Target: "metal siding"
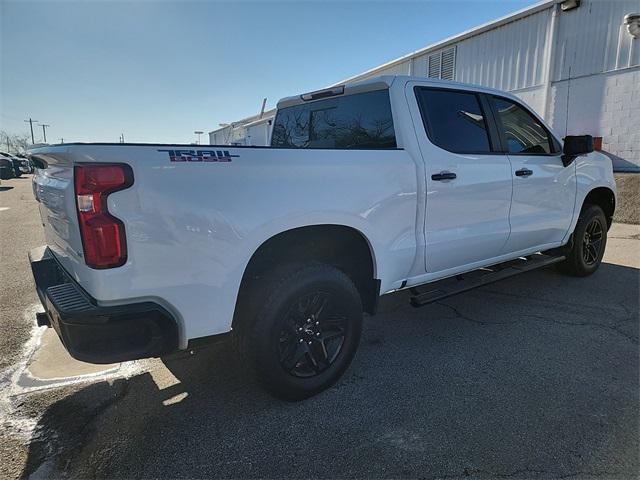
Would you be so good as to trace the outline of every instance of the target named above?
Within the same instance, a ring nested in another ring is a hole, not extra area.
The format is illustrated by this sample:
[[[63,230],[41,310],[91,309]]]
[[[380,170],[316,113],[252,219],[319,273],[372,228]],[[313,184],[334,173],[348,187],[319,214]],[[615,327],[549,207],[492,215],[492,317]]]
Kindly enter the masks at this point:
[[[512,92],[531,108],[542,116],[544,109],[544,97],[543,93],[544,89],[544,86],[540,86],[520,91]]]
[[[428,55],[422,55],[424,56],[417,57],[413,59],[413,75],[418,76],[428,76]]]
[[[407,60],[399,64],[391,66],[382,70],[377,71],[365,76],[359,77],[358,78],[346,83],[353,83],[367,79],[383,75],[410,75],[410,59]]]
[[[546,46],[547,30],[550,24],[551,8],[464,40],[457,44],[456,63],[456,80],[467,83],[473,83],[503,90],[516,90],[531,87],[543,83],[543,71],[541,67],[544,63],[544,54]]]
[[[268,145],[269,126],[268,122],[258,123],[258,124],[249,126],[246,130],[247,140],[247,144],[255,146],[263,146]]]
[[[640,65],[640,48],[637,40],[633,40],[623,25],[623,19],[626,14],[640,12],[640,0],[603,1],[599,0],[583,0],[581,7],[560,14],[557,38],[553,80],[557,81],[569,78],[569,71],[572,78]]]

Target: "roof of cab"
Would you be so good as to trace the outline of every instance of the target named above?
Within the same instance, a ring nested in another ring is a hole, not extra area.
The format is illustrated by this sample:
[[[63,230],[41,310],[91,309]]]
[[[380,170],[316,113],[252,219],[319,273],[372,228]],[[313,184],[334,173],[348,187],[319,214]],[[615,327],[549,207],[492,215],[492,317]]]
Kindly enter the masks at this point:
[[[379,76],[369,79],[344,85],[336,86],[294,96],[286,97],[280,100],[277,104],[278,109],[300,104],[312,102],[318,100],[304,100],[302,97],[311,93],[316,94],[326,91],[330,91],[337,88],[344,88],[344,93],[338,94],[339,96],[348,95],[370,91],[385,89],[390,87],[396,76],[386,75],[384,76]],[[326,96],[322,98],[330,98]]]
[[[494,94],[515,99],[514,95],[507,92],[486,87],[480,85],[463,83],[449,80],[443,80],[425,77],[402,75],[383,75],[356,82],[338,86],[334,86],[312,92],[309,92],[316,94],[342,87],[344,88],[344,93],[334,95],[341,96],[364,92],[391,88],[394,83],[401,82],[404,84],[415,81],[427,86],[431,86],[445,88],[458,88],[486,93]],[[312,100],[304,100],[302,97],[309,94],[305,93],[304,94],[282,98],[277,104],[278,109],[306,103],[309,103],[332,97],[328,96]]]

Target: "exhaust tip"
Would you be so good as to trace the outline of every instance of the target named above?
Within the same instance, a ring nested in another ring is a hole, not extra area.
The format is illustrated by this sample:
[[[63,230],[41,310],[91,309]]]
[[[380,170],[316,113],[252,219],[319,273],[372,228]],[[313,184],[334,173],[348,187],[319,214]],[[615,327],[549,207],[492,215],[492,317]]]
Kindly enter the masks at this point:
[[[48,327],[51,327],[51,325],[49,317],[46,312],[38,312],[36,315],[36,321],[38,326],[40,327],[44,326]]]

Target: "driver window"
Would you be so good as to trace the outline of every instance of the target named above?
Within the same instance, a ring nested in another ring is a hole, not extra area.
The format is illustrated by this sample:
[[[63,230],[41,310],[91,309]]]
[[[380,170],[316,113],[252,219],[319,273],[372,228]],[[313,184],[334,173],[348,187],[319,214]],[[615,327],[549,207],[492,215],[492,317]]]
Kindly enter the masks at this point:
[[[509,154],[523,154],[530,155],[555,153],[554,143],[545,127],[532,115],[526,110],[518,104],[503,98],[494,97],[495,106],[501,123],[507,148]]]

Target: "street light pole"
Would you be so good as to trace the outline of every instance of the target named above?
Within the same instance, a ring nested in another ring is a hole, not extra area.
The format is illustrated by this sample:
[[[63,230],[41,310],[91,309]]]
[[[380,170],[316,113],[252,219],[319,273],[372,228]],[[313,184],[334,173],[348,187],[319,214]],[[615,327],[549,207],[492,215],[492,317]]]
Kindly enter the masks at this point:
[[[198,135],[198,139],[197,143],[200,144],[200,135],[204,133],[203,131],[194,131],[195,134]]]
[[[44,144],[45,143],[47,143],[46,136],[46,128],[51,126],[48,124],[41,124],[43,131]]]
[[[37,122],[36,123],[39,121],[35,120],[35,121],[30,118],[28,120],[24,120],[25,123],[29,123],[30,125],[32,141],[32,144],[35,144],[33,129],[33,122]]]

